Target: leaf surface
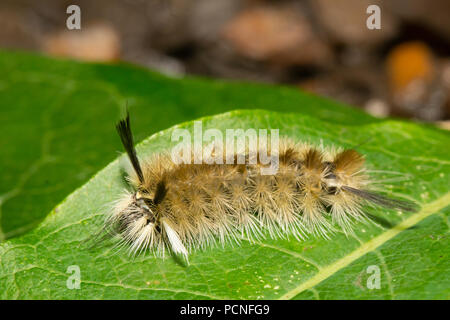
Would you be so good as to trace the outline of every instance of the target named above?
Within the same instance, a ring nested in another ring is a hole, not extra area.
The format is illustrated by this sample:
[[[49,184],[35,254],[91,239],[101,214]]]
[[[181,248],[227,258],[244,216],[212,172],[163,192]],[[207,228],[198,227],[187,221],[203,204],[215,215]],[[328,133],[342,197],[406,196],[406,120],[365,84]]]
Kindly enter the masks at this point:
[[[109,245],[89,250],[79,247],[80,243],[100,228],[109,204],[117,198],[125,186],[121,176],[118,161],[114,161],[68,197],[35,229],[23,236],[9,240],[0,245],[0,298],[37,299],[268,299],[448,299],[450,286],[448,274],[450,268],[448,231],[450,166],[448,147],[450,140],[449,133],[427,126],[391,120],[347,124],[321,120],[314,116],[297,113],[281,113],[259,110],[241,110],[202,119],[204,129],[258,128],[279,129],[280,135],[327,146],[357,147],[366,156],[368,169],[399,172],[405,180],[385,184],[391,195],[414,199],[421,204],[421,209],[414,213],[402,213],[377,209],[370,212],[388,221],[393,226],[385,228],[372,224],[356,224],[354,238],[335,233],[330,241],[311,237],[305,241],[267,239],[253,245],[244,240],[240,246],[217,247],[191,253],[189,267],[184,267],[170,257],[163,259],[148,255],[132,259],[123,252],[115,253]],[[171,128],[153,135],[138,145],[138,153],[144,157],[171,147]],[[81,272],[81,288],[71,290],[67,288],[68,266],[78,266]],[[380,289],[371,289],[373,271],[378,269],[380,277]],[[392,174],[374,173],[376,179],[392,178]],[[193,121],[176,126],[193,130]]]

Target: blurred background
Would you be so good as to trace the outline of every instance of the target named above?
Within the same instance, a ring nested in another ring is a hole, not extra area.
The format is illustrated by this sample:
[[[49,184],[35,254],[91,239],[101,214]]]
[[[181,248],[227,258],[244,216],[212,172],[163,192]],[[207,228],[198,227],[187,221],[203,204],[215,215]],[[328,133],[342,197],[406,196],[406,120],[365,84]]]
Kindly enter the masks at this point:
[[[51,0],[1,0],[0,5],[0,48],[16,49],[41,52],[53,56],[63,56],[81,60],[110,62],[119,60],[141,65],[174,77],[182,77],[187,74],[270,83],[280,83],[357,106],[378,117],[397,116],[433,122],[447,128],[450,115],[450,0],[392,0],[388,1],[364,0],[272,0],[99,0],[73,1]],[[81,7],[81,30],[68,30],[66,26],[67,8],[71,3]],[[381,30],[369,30],[366,25],[368,6],[374,4],[381,8]]]

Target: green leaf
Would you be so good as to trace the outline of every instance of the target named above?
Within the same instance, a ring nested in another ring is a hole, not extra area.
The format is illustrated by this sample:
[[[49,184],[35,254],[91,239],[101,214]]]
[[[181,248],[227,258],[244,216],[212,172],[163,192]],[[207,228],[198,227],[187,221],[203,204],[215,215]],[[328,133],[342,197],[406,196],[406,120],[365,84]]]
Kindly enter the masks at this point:
[[[294,240],[267,240],[254,244],[243,241],[240,246],[212,248],[190,254],[190,266],[183,267],[171,257],[163,259],[148,255],[132,259],[123,252],[115,253],[109,245],[89,250],[79,247],[80,243],[100,228],[109,203],[117,198],[124,186],[117,160],[112,162],[87,183],[68,197],[34,230],[21,237],[9,240],[0,245],[0,297],[26,299],[125,299],[129,298],[146,299],[279,299],[449,299],[450,285],[449,232],[450,194],[448,190],[450,169],[448,157],[449,133],[427,126],[392,120],[344,124],[331,117],[327,122],[314,116],[297,113],[280,113],[258,110],[244,110],[203,118],[203,128],[217,128],[223,130],[230,128],[277,128],[283,136],[319,144],[349,147],[361,144],[358,148],[367,157],[367,165],[370,169],[400,172],[409,178],[405,181],[389,183],[385,186],[393,196],[402,196],[421,202],[421,208],[416,213],[402,213],[377,209],[370,212],[387,220],[393,225],[387,229],[371,224],[357,224],[355,228],[356,236],[347,238],[342,234],[335,234],[331,240],[312,238],[301,242]],[[154,135],[137,146],[138,153],[144,157],[174,146],[170,139],[173,128]],[[67,273],[68,266],[79,266],[81,279],[80,289],[69,290],[66,284],[71,273]],[[380,289],[368,289],[372,269],[380,268]],[[193,121],[179,125],[192,131]],[[374,178],[381,179],[392,177],[381,173]]]
[[[347,124],[369,123],[377,120],[356,109],[350,109],[334,102],[304,94],[295,89],[274,87],[263,85],[206,80],[188,77],[183,79],[170,78],[139,68],[127,65],[114,65],[92,64],[52,59],[35,55],[0,51],[0,169],[0,240],[20,235],[36,226],[51,210],[71,192],[89,179],[92,175],[114,159],[121,147],[113,126],[127,102],[130,107],[137,141],[178,123],[239,108],[244,109],[262,108],[277,111],[301,112],[322,119],[331,119],[335,122]]]

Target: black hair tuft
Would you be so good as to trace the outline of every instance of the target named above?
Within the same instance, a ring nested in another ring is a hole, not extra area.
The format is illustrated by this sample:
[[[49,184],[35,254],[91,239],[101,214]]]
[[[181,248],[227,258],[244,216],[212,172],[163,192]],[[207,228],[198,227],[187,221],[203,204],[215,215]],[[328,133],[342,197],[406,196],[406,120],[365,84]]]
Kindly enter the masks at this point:
[[[120,120],[116,126],[116,128],[121,139],[123,145],[127,153],[133,167],[141,183],[145,182],[144,181],[142,170],[138,159],[136,154],[136,150],[134,146],[133,138],[130,125],[130,118],[127,110],[127,115],[125,119]]]

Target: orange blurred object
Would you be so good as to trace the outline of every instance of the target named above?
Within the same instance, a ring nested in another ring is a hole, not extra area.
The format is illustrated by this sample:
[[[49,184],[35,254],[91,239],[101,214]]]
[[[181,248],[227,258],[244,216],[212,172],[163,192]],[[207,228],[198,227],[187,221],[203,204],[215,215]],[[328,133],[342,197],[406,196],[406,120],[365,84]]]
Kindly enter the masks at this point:
[[[246,57],[257,60],[268,60],[282,65],[297,64],[320,63],[330,59],[330,54],[329,49],[317,36],[313,31],[312,27],[307,19],[298,11],[293,8],[287,7],[257,7],[245,10],[239,14],[226,25],[223,30],[223,36],[234,48],[238,53]]]
[[[117,60],[120,56],[120,39],[116,31],[110,26],[106,24],[96,24],[77,30],[65,30],[48,36],[44,43],[44,51],[51,55],[69,57],[81,60],[92,61],[101,61],[105,62]]]
[[[403,91],[413,82],[417,80],[427,82],[431,81],[434,77],[435,70],[434,69],[433,56],[429,48],[423,42],[408,42],[396,46],[389,54],[387,58],[387,70],[391,87],[395,93],[396,92]]]

